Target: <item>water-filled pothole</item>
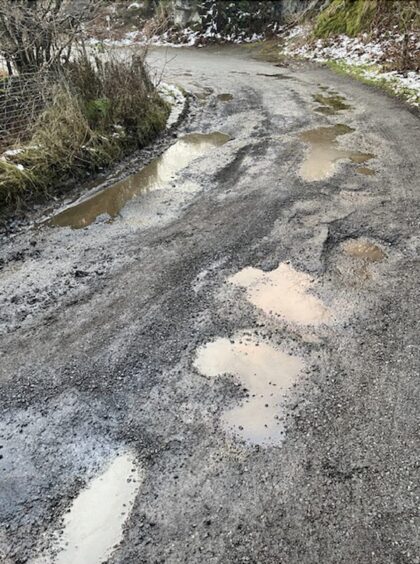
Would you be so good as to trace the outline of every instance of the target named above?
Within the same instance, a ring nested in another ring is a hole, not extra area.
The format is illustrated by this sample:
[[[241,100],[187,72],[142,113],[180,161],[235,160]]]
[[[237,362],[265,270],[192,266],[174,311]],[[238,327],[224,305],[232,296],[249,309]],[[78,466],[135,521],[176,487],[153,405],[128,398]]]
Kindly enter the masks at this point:
[[[229,93],[222,93],[217,96],[218,100],[222,101],[223,102],[227,102],[233,100],[233,95]]]
[[[268,74],[270,73],[257,73],[257,76],[279,79],[289,79],[293,78],[291,76],[280,73]]]
[[[328,309],[319,298],[309,292],[313,283],[310,275],[296,270],[290,265],[282,262],[275,271],[266,272],[252,267],[247,267],[229,278],[229,282],[246,290],[246,296],[251,303],[262,310],[267,314],[278,316],[290,322],[305,325],[314,325],[327,322],[332,317]]]
[[[376,173],[376,171],[368,167],[359,167],[355,169],[357,173],[367,176],[374,176]]]
[[[230,139],[228,135],[218,132],[206,134],[196,133],[187,134],[170,147],[159,157],[154,160],[137,173],[121,181],[83,201],[70,207],[53,217],[49,223],[52,226],[69,226],[76,229],[88,226],[100,215],[107,214],[113,219],[117,216],[126,203],[140,194],[159,189],[169,182],[174,175],[187,166],[196,158],[205,154],[212,149],[222,145]]]
[[[305,180],[312,181],[320,180],[329,176],[334,170],[336,161],[347,159],[357,164],[362,164],[376,156],[371,153],[365,153],[344,148],[339,146],[337,142],[337,137],[353,132],[354,129],[344,124],[337,124],[333,126],[321,127],[303,132],[299,135],[300,139],[309,145],[309,150],[301,167],[300,174]]]
[[[32,564],[72,564],[79,563],[100,564],[108,559],[114,548],[122,540],[123,526],[129,515],[133,503],[140,486],[143,475],[134,464],[134,457],[132,453],[127,453],[116,458],[102,475],[95,478],[75,499],[68,513],[64,515],[62,532],[55,535],[51,548],[39,557],[32,561]]]
[[[246,441],[254,444],[267,445],[279,444],[282,440],[284,435],[283,404],[285,394],[293,385],[304,366],[304,362],[300,358],[291,356],[253,338],[239,337],[232,341],[223,337],[202,347],[198,350],[194,365],[201,374],[210,377],[216,377],[225,374],[231,375],[238,379],[246,395],[241,404],[226,411],[222,417],[223,426],[229,432],[233,432]]]
[[[318,112],[327,115],[335,115],[344,110],[351,109],[351,106],[345,102],[345,98],[335,93],[331,92],[329,95],[325,94],[318,93],[313,95],[313,99],[321,105],[314,110]]]
[[[377,245],[367,240],[361,239],[350,239],[345,241],[342,246],[344,253],[353,258],[359,259],[370,263],[383,261],[386,256],[385,252]]]

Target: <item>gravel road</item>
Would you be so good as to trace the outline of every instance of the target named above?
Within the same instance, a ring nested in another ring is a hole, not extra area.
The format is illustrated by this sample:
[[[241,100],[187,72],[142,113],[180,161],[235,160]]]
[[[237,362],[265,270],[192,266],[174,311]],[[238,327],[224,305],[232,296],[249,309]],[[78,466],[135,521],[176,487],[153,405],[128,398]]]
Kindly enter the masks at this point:
[[[158,75],[190,92],[190,111],[178,129],[141,157],[149,160],[163,152],[141,193],[131,191],[110,215],[100,207],[75,229],[38,221],[66,208],[70,200],[56,203],[53,210],[38,210],[33,223],[2,236],[0,252],[0,561],[9,564],[160,564],[338,564],[412,564],[420,562],[419,475],[419,223],[420,132],[418,116],[388,95],[319,67],[294,62],[283,68],[254,58],[252,48],[217,47],[201,49],[154,49],[149,60]],[[109,184],[134,172],[139,163],[133,159],[107,180]],[[160,177],[162,161],[170,172]]]

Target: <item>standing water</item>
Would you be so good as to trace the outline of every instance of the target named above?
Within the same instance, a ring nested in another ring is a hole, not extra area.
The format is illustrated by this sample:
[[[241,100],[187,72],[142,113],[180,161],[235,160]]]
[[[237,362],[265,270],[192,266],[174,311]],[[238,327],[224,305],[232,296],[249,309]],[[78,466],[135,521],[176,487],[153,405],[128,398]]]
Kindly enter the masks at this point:
[[[73,502],[69,512],[64,516],[62,533],[56,533],[50,550],[45,551],[41,556],[32,561],[32,564],[100,564],[108,559],[116,545],[122,540],[124,523],[128,517],[143,476],[136,467],[132,453],[127,453],[114,459],[106,471],[101,475],[95,478],[78,496]]]
[[[112,219],[116,218],[127,202],[142,193],[160,189],[170,181],[175,174],[187,166],[196,158],[205,154],[214,148],[222,145],[230,139],[228,135],[218,132],[207,134],[201,134],[197,133],[185,135],[169,148],[159,157],[155,159],[137,173],[82,201],[66,209],[52,218],[49,225],[56,226],[69,226],[76,229],[85,227],[94,222],[97,217],[103,214],[108,214]]]

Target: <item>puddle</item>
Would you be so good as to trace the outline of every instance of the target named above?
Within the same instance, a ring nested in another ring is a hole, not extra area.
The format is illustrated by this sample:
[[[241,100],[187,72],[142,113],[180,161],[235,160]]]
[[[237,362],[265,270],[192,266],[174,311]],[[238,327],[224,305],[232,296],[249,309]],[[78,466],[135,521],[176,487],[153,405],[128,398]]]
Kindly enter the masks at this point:
[[[351,106],[345,102],[345,98],[337,94],[330,93],[330,95],[324,94],[318,94],[313,95],[313,99],[321,105],[314,110],[327,115],[335,115],[343,110],[351,109]]]
[[[228,135],[218,132],[208,134],[194,133],[186,135],[170,147],[159,157],[154,160],[138,172],[83,201],[68,208],[51,219],[49,226],[69,226],[76,229],[88,226],[100,215],[107,214],[113,219],[117,217],[120,211],[126,203],[140,194],[159,189],[169,182],[175,174],[187,166],[196,158],[205,154],[214,148],[222,145],[230,139]]]
[[[383,250],[378,246],[366,240],[360,239],[351,239],[343,243],[342,247],[345,253],[349,256],[368,262],[381,262],[386,256]]]
[[[229,432],[233,432],[247,442],[268,446],[278,444],[282,441],[284,434],[284,424],[281,419],[283,410],[282,402],[285,394],[295,382],[304,365],[302,360],[284,353],[266,344],[250,338],[236,338],[233,343],[229,339],[221,338],[202,347],[198,351],[194,365],[201,374],[210,377],[226,374],[230,374],[239,380],[247,396],[241,404],[225,412],[222,417],[223,426]]]
[[[368,167],[359,167],[354,170],[359,173],[368,176],[374,176],[376,173],[376,171]]]
[[[364,153],[340,147],[337,142],[337,137],[353,132],[354,129],[343,124],[326,127],[321,127],[303,132],[299,135],[300,139],[309,145],[309,150],[301,167],[300,174],[305,180],[314,181],[323,179],[331,175],[334,170],[336,161],[347,159],[357,164],[361,164],[375,157],[375,155],[370,153]]]
[[[228,93],[222,93],[217,96],[217,99],[223,102],[227,102],[233,100],[233,95]]]
[[[33,560],[31,564],[100,564],[107,561],[115,545],[122,540],[124,523],[127,519],[141,482],[142,476],[134,464],[134,458],[132,454],[128,453],[117,457],[103,474],[93,479],[87,488],[83,490],[74,501],[69,512],[65,514],[62,534],[57,534],[52,553],[47,553]]]
[[[329,311],[319,298],[308,292],[313,284],[311,276],[305,273],[297,271],[291,266],[282,262],[275,271],[266,272],[252,267],[247,267],[229,278],[228,282],[246,289],[247,298],[252,304],[261,309],[267,314],[279,316],[290,322],[305,325],[314,325],[327,322],[331,316]]]

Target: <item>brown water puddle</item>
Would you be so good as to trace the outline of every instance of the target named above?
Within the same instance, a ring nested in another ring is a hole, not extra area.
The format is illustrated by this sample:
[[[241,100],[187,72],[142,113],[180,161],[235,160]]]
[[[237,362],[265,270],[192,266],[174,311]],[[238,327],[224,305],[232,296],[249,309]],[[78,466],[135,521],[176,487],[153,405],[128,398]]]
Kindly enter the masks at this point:
[[[360,174],[362,174],[368,176],[374,176],[376,173],[376,171],[368,167],[359,167],[354,170]]]
[[[275,271],[267,272],[251,267],[247,267],[229,278],[228,282],[240,287],[245,288],[247,297],[252,304],[261,309],[267,314],[279,316],[290,322],[305,325],[314,325],[327,322],[331,316],[330,312],[320,299],[309,292],[313,284],[311,277],[307,274],[296,270],[288,264],[282,262]]]
[[[335,124],[337,125],[326,127],[321,127],[303,132],[299,135],[300,139],[309,145],[309,150],[301,167],[300,174],[305,180],[314,181],[323,179],[331,175],[334,170],[336,161],[347,159],[357,164],[361,164],[375,157],[375,155],[370,153],[364,153],[340,147],[337,142],[337,137],[353,132],[355,129],[343,124]]]
[[[196,158],[205,154],[214,148],[222,145],[229,140],[229,136],[219,132],[207,134],[194,133],[186,135],[169,148],[159,157],[154,160],[137,173],[121,181],[83,201],[70,207],[53,217],[49,223],[52,226],[69,226],[76,229],[88,226],[101,214],[107,214],[114,220],[127,202],[142,193],[153,191],[161,188],[171,180],[175,174],[187,166]]]
[[[233,100],[233,95],[228,93],[222,93],[217,96],[218,100],[219,100],[223,102],[227,102]]]
[[[365,261],[370,263],[383,261],[386,255],[382,249],[377,245],[366,240],[362,239],[352,239],[344,242],[342,246],[344,251],[348,256]]]
[[[65,514],[62,533],[56,535],[50,550],[33,560],[30,564],[73,564],[80,563],[99,564],[108,560],[113,551],[123,537],[123,526],[129,515],[133,503],[144,476],[135,465],[133,453],[126,453],[115,458],[106,471],[92,481],[86,489],[82,490],[73,502],[69,512]]]
[[[345,98],[344,97],[334,93],[330,93],[330,95],[318,93],[318,94],[313,95],[313,99],[321,105],[314,110],[327,115],[335,115],[344,110],[351,109],[351,106],[345,102]]]
[[[254,444],[269,445],[279,444],[282,440],[284,432],[284,424],[281,419],[282,413],[282,404],[285,394],[296,381],[299,373],[304,367],[303,361],[299,358],[288,355],[264,343],[251,338],[239,337],[232,342],[224,338],[220,338],[200,348],[197,353],[195,364],[196,369],[202,374],[209,377],[216,377],[227,373],[238,379],[248,395],[241,404],[225,412],[222,417],[223,425],[227,431],[233,432],[245,440]]]

